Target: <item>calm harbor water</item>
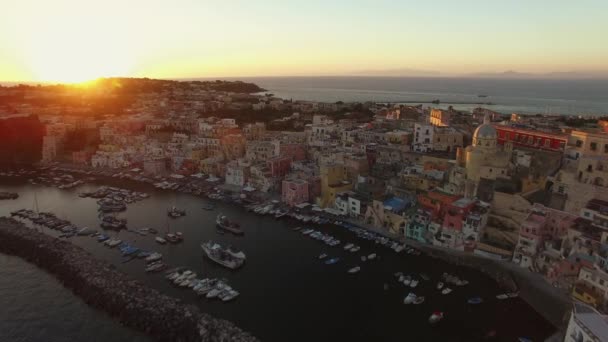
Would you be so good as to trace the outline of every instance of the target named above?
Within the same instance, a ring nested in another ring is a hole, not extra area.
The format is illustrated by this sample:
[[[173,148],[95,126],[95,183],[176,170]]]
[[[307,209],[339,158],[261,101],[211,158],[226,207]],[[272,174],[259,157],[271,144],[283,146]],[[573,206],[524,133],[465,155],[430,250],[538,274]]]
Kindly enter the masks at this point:
[[[172,287],[161,274],[146,275],[141,259],[122,264],[119,251],[105,247],[89,237],[76,237],[71,240],[96,255],[113,263],[120,269],[168,294],[199,305],[202,310],[231,321],[265,341],[317,341],[340,340],[363,341],[469,341],[481,339],[493,330],[501,341],[516,341],[519,336],[542,340],[552,334],[554,328],[520,299],[501,301],[494,299],[500,291],[492,280],[476,271],[451,265],[422,256],[397,255],[393,251],[368,241],[359,240],[351,233],[341,228],[329,226],[320,229],[330,232],[344,242],[353,242],[361,246],[361,252],[352,254],[339,247],[329,247],[291,230],[300,223],[294,221],[260,217],[236,206],[219,203],[214,211],[205,211],[200,208],[207,201],[195,196],[155,190],[150,186],[132,183],[121,183],[123,187],[150,193],[151,198],[131,204],[121,216],[127,218],[130,229],[150,226],[163,231],[167,228],[184,232],[185,241],[181,244],[161,246],[155,243],[152,236],[143,237],[123,230],[112,234],[141,248],[161,252],[171,266],[187,266],[203,277],[224,277],[242,294],[231,303],[199,299],[192,291]],[[0,202],[0,216],[8,215],[12,210],[33,207],[35,193],[40,211],[49,211],[78,225],[99,229],[96,200],[78,198],[78,192],[95,190],[99,185],[85,185],[69,190],[34,185],[13,179],[0,179],[0,191],[19,192],[18,200]],[[50,310],[66,310],[62,316],[77,317],[88,308],[60,287],[52,277],[28,264],[7,267],[7,257],[0,258],[1,277],[0,298],[9,296],[12,290],[4,285],[29,281],[21,273],[34,273],[34,282],[57,294],[49,305],[39,306],[28,295],[11,298],[11,316],[25,327],[30,316],[46,314]],[[243,249],[248,258],[245,267],[237,271],[230,271],[203,258],[199,243],[210,238]],[[427,298],[422,305],[405,305],[401,302],[410,290],[394,281],[393,273],[398,271],[414,275],[426,272],[431,278],[430,282],[422,282],[414,292]],[[214,226],[214,219],[219,211],[239,221],[245,231],[245,236],[219,235]],[[471,282],[444,297],[434,287],[443,272],[455,274]],[[79,327],[68,326],[62,330],[48,328],[49,341],[78,340]],[[94,335],[99,330],[131,340],[132,333],[117,324],[110,325],[88,325],[89,334]],[[187,217],[169,221],[165,212],[172,204],[186,210]],[[447,317],[438,325],[429,325],[426,320],[434,310],[444,311]],[[325,265],[316,258],[322,253],[342,257],[336,265]],[[478,307],[467,304],[466,299],[479,295],[486,300]],[[376,252],[381,259],[363,263],[359,256]],[[357,264],[363,269],[357,275],[347,274],[346,270]],[[5,331],[7,322],[0,318],[0,331]],[[39,326],[53,326],[53,322],[38,321]],[[105,321],[106,317],[86,319]],[[37,341],[33,336],[22,341]],[[74,308],[66,303],[79,302]],[[57,235],[54,231],[43,229],[47,233]],[[24,268],[22,272],[10,271],[16,269]],[[121,340],[109,336],[106,340]],[[384,283],[391,285],[384,291]],[[8,258],[10,264],[17,261]]]
[[[149,338],[119,325],[108,316],[88,306],[81,300],[73,294],[51,275],[39,269],[34,265],[16,257],[0,254],[0,322],[0,341],[11,342],[28,342],[32,341],[65,342],[78,341],[103,342],[107,341],[126,342],[140,342],[149,341]]]
[[[413,104],[424,102],[426,106],[446,108],[451,105],[460,110],[468,111],[480,105],[475,103],[494,103],[483,106],[502,113],[541,114],[608,115],[608,100],[605,95],[608,91],[608,80],[596,79],[581,79],[577,80],[559,79],[503,79],[481,78],[455,78],[435,77],[431,78],[413,77],[257,77],[240,79],[255,83],[277,96],[288,99],[330,102],[342,101],[349,102],[355,101],[362,102],[368,101],[383,102],[407,102]],[[428,102],[439,99],[442,105],[433,105]],[[478,95],[488,95],[482,98]]]

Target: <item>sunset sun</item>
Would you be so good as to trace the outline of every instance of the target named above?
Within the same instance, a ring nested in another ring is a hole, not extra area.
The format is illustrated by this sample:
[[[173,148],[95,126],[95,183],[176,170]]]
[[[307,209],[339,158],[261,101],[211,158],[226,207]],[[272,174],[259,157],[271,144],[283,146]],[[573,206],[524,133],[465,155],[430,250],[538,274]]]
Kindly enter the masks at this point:
[[[37,30],[30,33],[24,43],[27,52],[25,56],[25,63],[30,70],[32,77],[38,81],[59,82],[81,82],[101,77],[118,76],[123,76],[129,73],[133,64],[133,52],[121,26],[110,26],[88,25],[83,20],[75,19],[58,23],[54,22],[43,30]]]

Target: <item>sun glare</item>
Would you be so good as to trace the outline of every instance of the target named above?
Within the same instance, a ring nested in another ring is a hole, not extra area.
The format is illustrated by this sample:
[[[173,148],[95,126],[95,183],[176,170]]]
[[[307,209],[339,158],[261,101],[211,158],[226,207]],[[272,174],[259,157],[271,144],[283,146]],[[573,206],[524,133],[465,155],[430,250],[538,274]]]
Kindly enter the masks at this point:
[[[117,27],[107,26],[100,28],[96,26],[86,26],[81,23],[77,26],[73,23],[54,23],[46,29],[31,34],[28,40],[27,64],[33,77],[39,81],[75,83],[95,79],[101,77],[124,76],[129,74],[133,61],[133,54],[127,39]]]

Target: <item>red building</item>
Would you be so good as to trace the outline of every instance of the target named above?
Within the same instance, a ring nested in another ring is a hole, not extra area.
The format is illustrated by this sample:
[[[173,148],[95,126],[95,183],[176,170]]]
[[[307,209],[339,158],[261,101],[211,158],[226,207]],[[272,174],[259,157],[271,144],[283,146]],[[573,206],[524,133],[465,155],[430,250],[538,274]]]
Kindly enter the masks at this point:
[[[272,177],[284,177],[290,170],[292,161],[291,157],[276,157],[268,160],[266,164],[269,170]]]
[[[282,156],[291,157],[293,161],[306,160],[306,148],[304,144],[292,143],[286,144],[280,144],[280,155]]]
[[[565,135],[555,134],[509,126],[499,125],[494,125],[498,135],[498,144],[502,145],[506,142],[512,142],[514,147],[523,147],[563,152],[569,138]]]

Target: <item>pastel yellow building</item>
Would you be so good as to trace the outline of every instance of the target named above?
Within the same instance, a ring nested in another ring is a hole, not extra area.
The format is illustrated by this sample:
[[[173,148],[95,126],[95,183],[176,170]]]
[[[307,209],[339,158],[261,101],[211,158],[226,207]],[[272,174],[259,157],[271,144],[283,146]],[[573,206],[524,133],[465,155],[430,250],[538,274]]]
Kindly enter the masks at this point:
[[[338,193],[352,189],[352,183],[348,178],[347,169],[343,165],[335,163],[330,163],[326,164],[322,164],[320,168],[321,188],[321,197],[319,203],[320,207],[326,207],[333,204]]]

